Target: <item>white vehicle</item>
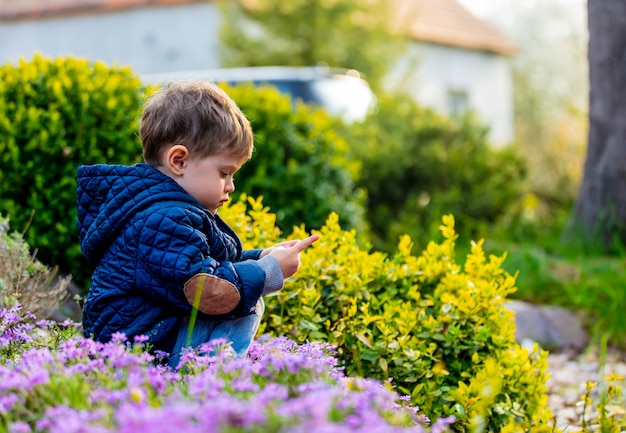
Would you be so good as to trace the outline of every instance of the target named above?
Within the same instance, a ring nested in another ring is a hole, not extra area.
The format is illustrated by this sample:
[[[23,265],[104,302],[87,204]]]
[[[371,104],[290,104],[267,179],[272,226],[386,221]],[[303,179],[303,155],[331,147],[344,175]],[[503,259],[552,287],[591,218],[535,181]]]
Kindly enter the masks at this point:
[[[330,114],[339,116],[349,123],[361,121],[373,110],[376,104],[376,98],[367,82],[361,78],[359,73],[353,70],[335,69],[324,67],[298,67],[271,66],[263,67],[228,68],[205,70],[179,71],[146,75],[142,75],[142,80],[147,83],[164,85],[173,80],[196,79],[202,79],[234,85],[247,82],[257,85],[270,85],[276,87],[279,92],[292,96],[293,101],[297,100],[326,109]]]

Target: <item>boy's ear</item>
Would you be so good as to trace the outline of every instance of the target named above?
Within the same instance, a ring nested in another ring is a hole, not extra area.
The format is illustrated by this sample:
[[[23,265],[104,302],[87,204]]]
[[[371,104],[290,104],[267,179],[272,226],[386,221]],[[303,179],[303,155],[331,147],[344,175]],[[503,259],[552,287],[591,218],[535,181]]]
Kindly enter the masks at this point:
[[[178,144],[171,147],[168,151],[166,155],[166,160],[165,162],[167,167],[174,175],[181,176],[183,173],[189,160],[189,150],[183,145]]]

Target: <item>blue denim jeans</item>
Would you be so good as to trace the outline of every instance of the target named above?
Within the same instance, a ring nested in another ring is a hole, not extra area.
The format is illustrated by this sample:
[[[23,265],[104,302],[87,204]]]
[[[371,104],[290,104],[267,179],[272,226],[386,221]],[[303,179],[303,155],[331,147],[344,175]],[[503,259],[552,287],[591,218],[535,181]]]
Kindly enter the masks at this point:
[[[180,359],[181,352],[183,348],[190,348],[194,349],[204,343],[221,338],[225,339],[231,342],[231,346],[238,356],[245,356],[249,347],[257,332],[265,309],[264,301],[261,297],[256,305],[255,312],[250,315],[238,318],[220,321],[210,321],[198,319],[195,324],[189,344],[187,344],[189,320],[185,319],[182,323],[179,328],[177,340],[171,354],[170,360],[168,364],[172,369],[177,369]]]

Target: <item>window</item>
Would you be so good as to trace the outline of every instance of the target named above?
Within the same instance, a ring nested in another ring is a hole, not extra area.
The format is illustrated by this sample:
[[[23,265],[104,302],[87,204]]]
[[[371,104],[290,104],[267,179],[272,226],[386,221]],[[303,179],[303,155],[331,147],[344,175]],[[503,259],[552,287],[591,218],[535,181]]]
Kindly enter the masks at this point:
[[[462,115],[467,112],[469,108],[467,92],[463,90],[454,89],[456,90],[448,90],[448,109],[450,117],[458,117]]]

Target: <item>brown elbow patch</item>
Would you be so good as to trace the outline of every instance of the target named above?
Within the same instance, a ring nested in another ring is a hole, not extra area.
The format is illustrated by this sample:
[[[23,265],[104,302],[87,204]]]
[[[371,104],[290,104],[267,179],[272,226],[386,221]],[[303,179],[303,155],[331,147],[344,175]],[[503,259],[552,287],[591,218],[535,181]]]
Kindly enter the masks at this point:
[[[188,302],[202,313],[213,315],[225,314],[231,312],[239,303],[241,296],[236,286],[232,283],[228,281],[206,273],[200,273],[195,275],[186,282],[184,286],[184,293]]]

